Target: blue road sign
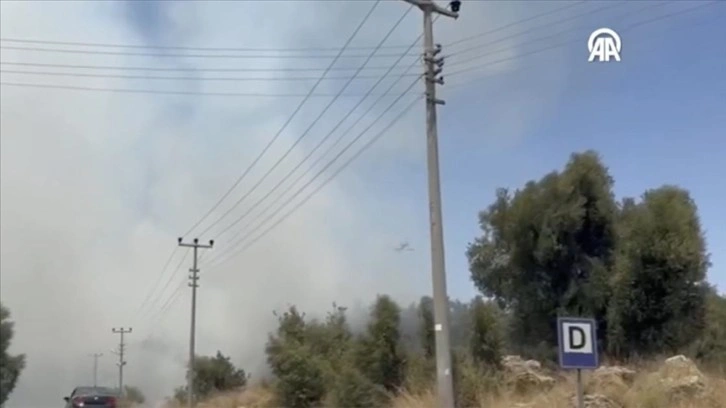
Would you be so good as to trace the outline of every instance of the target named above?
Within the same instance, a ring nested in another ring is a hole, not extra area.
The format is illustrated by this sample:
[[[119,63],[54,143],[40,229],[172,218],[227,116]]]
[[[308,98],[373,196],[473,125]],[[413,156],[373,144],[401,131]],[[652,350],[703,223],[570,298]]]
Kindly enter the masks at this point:
[[[596,330],[596,322],[594,319],[570,317],[559,317],[557,323],[558,336],[559,362],[561,367],[567,369],[594,369],[598,367],[599,363]]]

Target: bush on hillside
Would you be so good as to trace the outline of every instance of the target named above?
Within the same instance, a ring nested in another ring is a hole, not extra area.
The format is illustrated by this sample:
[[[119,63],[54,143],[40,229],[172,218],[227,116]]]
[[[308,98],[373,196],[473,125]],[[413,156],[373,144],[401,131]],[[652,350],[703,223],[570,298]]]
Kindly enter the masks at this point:
[[[502,360],[503,338],[502,328],[500,326],[499,310],[494,303],[483,301],[481,297],[477,297],[472,301],[471,310],[471,336],[469,342],[469,351],[472,358],[475,363],[492,368],[499,368]]]
[[[247,383],[249,377],[243,369],[238,369],[231,363],[230,358],[218,351],[215,356],[196,356],[194,367],[194,396],[196,400],[201,400],[215,394],[243,388]],[[188,386],[184,385],[176,388],[174,392],[174,399],[180,402],[187,402]]]

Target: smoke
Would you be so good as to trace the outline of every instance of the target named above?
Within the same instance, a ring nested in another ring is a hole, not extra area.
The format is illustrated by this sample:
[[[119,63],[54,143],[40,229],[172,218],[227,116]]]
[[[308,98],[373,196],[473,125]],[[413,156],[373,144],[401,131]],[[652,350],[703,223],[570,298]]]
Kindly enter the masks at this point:
[[[2,148],[1,240],[2,300],[10,309],[17,328],[11,351],[27,354],[27,365],[7,407],[40,407],[58,403],[73,387],[90,383],[92,370],[90,353],[101,352],[99,379],[106,384],[116,384],[116,360],[109,350],[118,346],[112,327],[134,327],[128,338],[126,383],[139,386],[151,401],[157,401],[183,382],[189,335],[189,290],[185,286],[163,314],[159,312],[177,287],[185,284],[191,254],[177,271],[185,250],[178,248],[160,283],[172,282],[163,292],[160,285],[141,310],[180,234],[198,219],[247,167],[293,111],[300,98],[236,97],[119,93],[3,86],[0,95]],[[197,354],[211,354],[220,350],[253,375],[265,372],[263,345],[276,322],[272,312],[293,303],[314,317],[327,312],[334,301],[348,308],[352,326],[361,328],[370,303],[378,293],[388,293],[404,306],[430,290],[426,251],[401,255],[391,249],[405,235],[415,248],[427,248],[427,236],[421,107],[411,112],[371,150],[258,243],[221,266],[213,267],[244,221],[223,234],[219,232],[271,189],[357,101],[346,97],[334,105],[311,133],[242,204],[200,239],[216,239],[215,247],[202,257],[197,315]],[[370,6],[371,2],[3,2],[0,6],[1,37],[67,41],[184,46],[263,47],[339,46]],[[203,81],[36,76],[2,73],[2,81],[105,88],[148,89],[202,92],[301,93],[312,84],[308,81]],[[2,61],[81,65],[172,68],[297,67],[300,61],[280,59],[249,60],[30,52],[2,48]],[[330,99],[317,96],[305,106],[275,144],[203,227],[223,214],[242,196],[306,129]],[[460,22],[437,22],[442,41],[468,36],[499,19],[516,17],[517,12],[471,3],[471,14]],[[384,2],[353,45],[374,45],[406,8],[398,2]],[[420,32],[420,14],[413,12],[391,38],[390,44],[409,44]],[[401,183],[391,185],[394,165],[411,170]],[[349,92],[360,93],[374,81],[359,81]],[[342,83],[331,80],[319,92],[334,92]],[[490,72],[504,71],[513,65],[501,63]],[[177,76],[202,76],[191,70]],[[375,66],[394,62],[381,58]],[[378,107],[368,120],[384,112]]]

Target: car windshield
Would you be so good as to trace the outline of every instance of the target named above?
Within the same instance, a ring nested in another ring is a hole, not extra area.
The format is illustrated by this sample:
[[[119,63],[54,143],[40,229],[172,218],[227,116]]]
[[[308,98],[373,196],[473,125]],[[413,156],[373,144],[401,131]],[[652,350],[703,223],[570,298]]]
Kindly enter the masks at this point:
[[[115,391],[109,388],[105,387],[79,387],[75,389],[74,395],[114,395]]]

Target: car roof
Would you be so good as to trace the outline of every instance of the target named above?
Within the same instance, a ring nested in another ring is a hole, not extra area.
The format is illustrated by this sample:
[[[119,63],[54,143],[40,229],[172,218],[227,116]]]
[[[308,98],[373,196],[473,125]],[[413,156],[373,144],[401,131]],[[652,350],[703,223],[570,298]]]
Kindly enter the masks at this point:
[[[73,393],[76,394],[115,394],[115,390],[107,387],[79,386],[74,389]]]

